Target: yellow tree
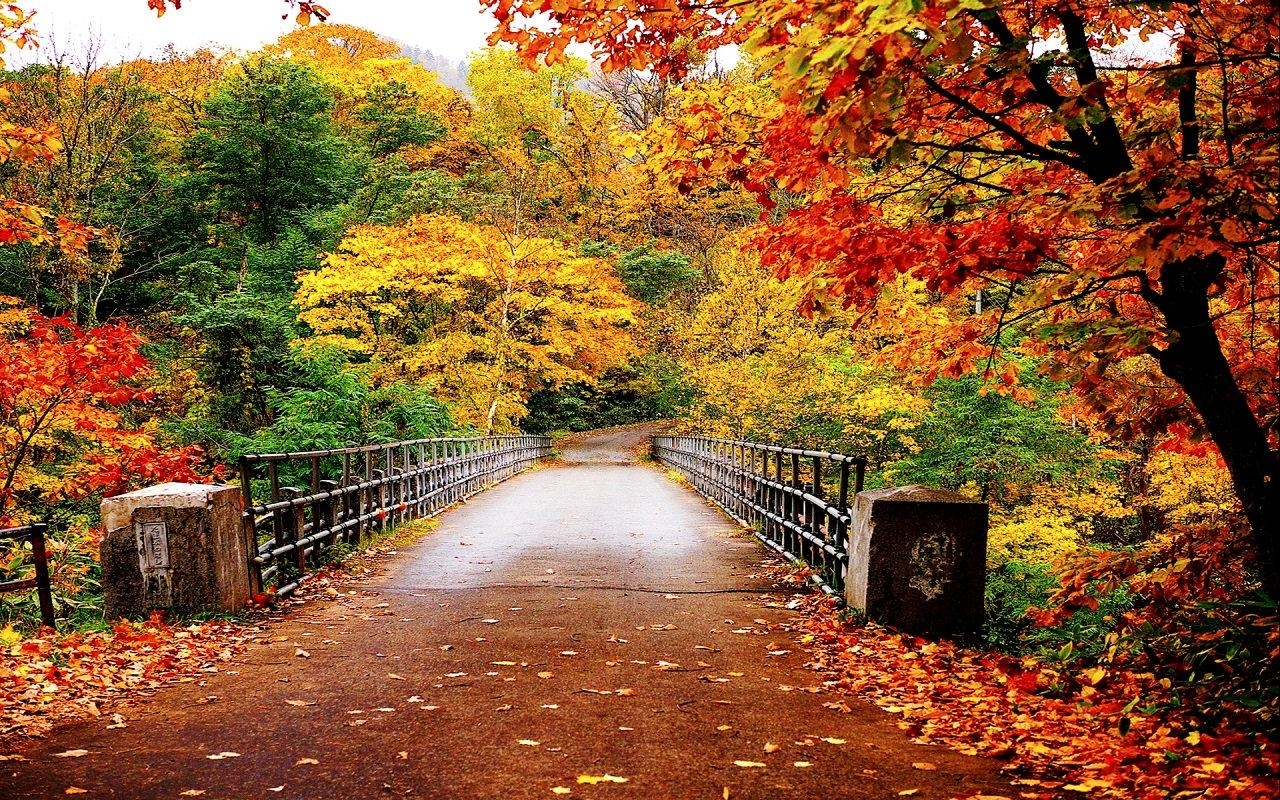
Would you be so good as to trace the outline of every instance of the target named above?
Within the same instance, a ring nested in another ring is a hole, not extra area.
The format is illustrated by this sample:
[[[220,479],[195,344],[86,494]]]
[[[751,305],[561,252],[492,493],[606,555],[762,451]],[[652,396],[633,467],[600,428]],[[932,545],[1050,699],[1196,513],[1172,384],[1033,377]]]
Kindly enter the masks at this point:
[[[427,215],[393,226],[362,226],[352,229],[320,270],[302,274],[296,303],[302,308],[301,317],[315,332],[309,344],[338,345],[368,357],[375,381],[414,380],[433,387],[440,398],[452,404],[458,419],[488,432],[512,429],[524,414],[526,400],[535,390],[594,380],[631,354],[636,308],[607,262],[578,255],[557,241],[535,237],[515,238],[495,226],[472,224],[448,216]]]
[[[585,62],[576,59],[552,68],[528,68],[510,49],[490,48],[472,59],[469,80],[473,96],[472,118],[466,134],[483,152],[484,181],[479,204],[486,220],[518,236],[530,226],[560,230],[571,226],[586,238],[599,238],[612,218],[624,156],[611,135],[619,123],[616,107],[608,100],[577,88],[587,76]]]
[[[233,62],[233,56],[225,51],[202,48],[189,53],[181,53],[172,45],[168,45],[159,59],[134,61],[121,67],[138,75],[144,85],[159,97],[149,107],[149,115],[168,155],[175,158],[183,142],[195,134],[204,115],[204,105]]]
[[[360,127],[362,111],[374,98],[385,95],[387,87],[394,87],[416,112],[434,114],[453,131],[460,128],[466,121],[466,103],[457,92],[443,85],[435,74],[402,55],[399,45],[368,30],[350,25],[325,23],[295,29],[264,49],[268,55],[288,58],[314,68],[333,89],[335,96],[334,119],[342,127]]]
[[[713,264],[718,288],[705,296],[686,320],[674,326],[684,377],[698,394],[686,422],[692,429],[725,436],[763,439],[811,446],[836,447],[867,454],[878,463],[889,461],[914,446],[910,433],[927,404],[916,392],[888,380],[884,373],[867,364],[867,355],[851,332],[852,317],[838,314],[822,320],[805,319],[796,310],[806,289],[800,280],[775,281],[746,246],[745,236],[732,236],[714,253]]]
[[[145,224],[137,208],[155,189],[155,180],[145,173],[153,155],[153,128],[149,113],[156,99],[133,65],[101,66],[97,44],[89,41],[78,54],[53,49],[46,63],[28,67],[11,75],[6,97],[8,110],[38,130],[58,131],[58,144],[52,157],[37,159],[17,173],[0,178],[6,192],[17,200],[39,205],[98,233],[93,247],[69,250],[53,240],[27,242],[14,271],[22,276],[22,293],[29,298],[56,296],[55,303],[78,320],[96,321],[98,303],[109,285],[119,279],[123,256],[137,227]]]

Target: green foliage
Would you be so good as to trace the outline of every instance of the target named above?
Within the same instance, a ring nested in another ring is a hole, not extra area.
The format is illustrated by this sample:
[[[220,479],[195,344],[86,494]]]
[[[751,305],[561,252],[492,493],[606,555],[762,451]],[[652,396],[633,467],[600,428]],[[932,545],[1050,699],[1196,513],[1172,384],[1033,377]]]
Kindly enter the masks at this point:
[[[1275,657],[1280,641],[1280,605],[1261,592],[1256,592],[1229,602],[1205,602],[1188,605],[1158,626],[1149,622],[1128,632],[1123,645],[1142,655],[1155,671],[1175,681],[1188,696],[1217,707],[1229,702],[1249,708],[1274,727],[1280,720],[1280,660]]]
[[[982,393],[980,377],[968,376],[958,379],[939,379],[925,392],[933,407],[913,434],[922,448],[893,466],[893,480],[956,489],[976,484],[983,500],[1004,501],[1013,489],[1030,487],[1075,475],[1095,464],[1096,450],[1085,436],[1059,420],[1050,386],[1041,386],[1040,399],[1032,405],[1024,405],[1003,394],[992,391]]]
[[[333,102],[328,88],[311,69],[293,62],[265,58],[249,61],[232,71],[206,103],[206,113],[199,130],[186,144],[185,153],[193,168],[193,180],[204,188],[213,217],[231,214],[245,217],[257,238],[270,242],[277,238],[295,215],[304,210],[332,204],[353,193],[357,177],[349,146],[335,133],[329,113]]]
[[[659,250],[654,242],[650,241],[621,255],[618,261],[619,276],[632,296],[654,307],[664,307],[675,293],[690,289],[701,276],[701,272],[690,266],[691,259],[687,256],[676,252]],[[607,243],[588,241],[583,244],[583,254],[588,255],[613,255],[617,250]]]
[[[443,138],[449,133],[440,118],[434,114],[421,112],[418,107],[419,94],[397,80],[374,87],[365,93],[366,104],[357,112],[357,119],[366,126],[362,137],[374,157],[385,157],[405,146],[414,145],[425,145]]]
[[[289,359],[299,374],[296,387],[268,390],[268,403],[275,420],[252,435],[234,438],[231,457],[245,452],[280,452],[338,448],[352,445],[444,436],[457,429],[446,408],[423,387],[401,383],[371,388],[357,371],[347,364],[345,354],[335,349],[307,352],[294,352]]]
[[[204,344],[200,359],[200,374],[205,384],[216,388],[206,412],[216,428],[246,434],[271,422],[270,394],[294,384],[297,374],[289,354],[289,343],[296,335],[296,318],[288,298],[250,290],[228,292],[205,307],[197,306],[177,320],[198,332]]]
[[[104,626],[101,567],[96,558],[98,541],[91,533],[86,517],[79,517],[53,528],[46,539],[55,612],[60,628],[70,627],[77,630],[97,629]],[[31,632],[40,628],[41,618],[37,593],[33,590],[28,592],[0,593],[0,628],[11,625],[18,631]],[[30,578],[34,572],[30,546],[25,544],[0,547],[0,582]]]
[[[1107,646],[1107,635],[1112,631],[1119,616],[1134,605],[1135,598],[1121,590],[1098,597],[1098,608],[1079,610],[1060,625],[1042,627],[1024,616],[1029,608],[1043,607],[1051,594],[1059,588],[1059,580],[1047,565],[1008,561],[988,571],[986,590],[986,616],[983,635],[989,645],[1012,653],[1038,653],[1066,661],[1078,658],[1097,658]]]
[[[648,354],[626,365],[609,371],[594,385],[577,383],[554,390],[543,390],[532,395],[528,404],[528,414],[521,422],[522,430],[532,433],[549,433],[555,431],[583,431],[592,429],[674,417],[688,400],[689,390],[680,382],[678,372],[673,362],[657,354]]]

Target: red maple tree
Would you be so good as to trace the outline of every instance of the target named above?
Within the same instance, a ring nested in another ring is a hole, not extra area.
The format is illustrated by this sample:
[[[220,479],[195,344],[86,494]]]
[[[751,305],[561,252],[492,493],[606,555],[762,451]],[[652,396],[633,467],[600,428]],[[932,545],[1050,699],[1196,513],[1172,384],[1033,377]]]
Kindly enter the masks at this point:
[[[1203,0],[1185,3],[1037,0],[1016,4],[979,0],[867,3],[838,0],[484,0],[499,22],[493,39],[515,43],[528,58],[556,61],[574,41],[588,43],[605,68],[650,68],[668,76],[685,73],[689,52],[736,44],[751,55],[782,109],[732,146],[690,137],[684,180],[729,179],[755,190],[767,209],[778,190],[789,192],[789,211],[770,219],[760,241],[766,258],[780,273],[812,276],[811,306],[832,300],[873,309],[881,288],[907,273],[943,297],[987,295],[985,307],[903,350],[940,359],[922,367],[938,375],[993,368],[1011,340],[1074,385],[1101,421],[1120,431],[1167,434],[1174,422],[1213,440],[1229,471],[1257,552],[1263,587],[1280,597],[1280,457],[1277,450],[1277,260],[1280,231],[1280,9],[1273,0]],[[889,203],[914,206],[910,221],[884,213]],[[709,132],[727,110],[706,104]],[[1005,384],[1016,383],[1016,368],[996,369]]]

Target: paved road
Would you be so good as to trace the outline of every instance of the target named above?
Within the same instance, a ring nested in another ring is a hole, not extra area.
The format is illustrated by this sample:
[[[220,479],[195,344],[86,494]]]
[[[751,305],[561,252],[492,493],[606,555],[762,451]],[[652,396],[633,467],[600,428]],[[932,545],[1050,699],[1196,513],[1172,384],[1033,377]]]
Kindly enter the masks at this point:
[[[310,604],[271,629],[272,638],[206,683],[177,686],[126,712],[128,727],[107,730],[105,718],[64,727],[23,752],[31,761],[0,765],[0,798],[61,798],[69,785],[89,789],[88,798],[551,798],[555,786],[586,798],[887,798],[912,788],[917,798],[943,798],[966,792],[1009,793],[993,763],[912,744],[880,710],[851,701],[851,714],[824,707],[839,697],[810,691],[821,677],[804,667],[805,653],[778,626],[790,617],[785,597],[756,575],[768,552],[655,467],[632,463],[632,453],[647,431],[627,428],[576,438],[564,446],[562,463],[520,475],[443,516],[441,527],[398,555],[391,570],[356,598]],[[581,775],[626,777],[627,783],[578,784]],[[68,748],[89,750],[82,758],[54,758]],[[937,772],[912,769],[919,760],[937,763]]]

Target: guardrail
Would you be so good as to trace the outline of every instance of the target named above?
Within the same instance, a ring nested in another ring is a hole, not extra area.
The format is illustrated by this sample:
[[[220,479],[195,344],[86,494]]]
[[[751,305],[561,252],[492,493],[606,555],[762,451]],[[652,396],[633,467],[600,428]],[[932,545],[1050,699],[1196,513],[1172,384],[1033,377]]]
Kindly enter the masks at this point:
[[[551,439],[544,436],[519,435],[490,437],[425,439],[318,451],[245,455],[238,465],[246,505],[244,524],[252,555],[251,571],[255,595],[273,583],[277,597],[292,593],[326,547],[341,543],[355,543],[369,530],[383,531],[402,521],[432,516],[445,508],[515,474],[551,453]],[[305,484],[306,489],[283,484],[287,480]],[[255,503],[254,497],[265,497],[265,502]]]
[[[813,569],[813,580],[827,592],[842,597],[848,565],[849,499],[863,489],[867,459],[840,454],[733,440],[688,436],[664,436],[651,439],[652,457],[684,475],[696,489],[744,526],[752,529],[762,542],[787,556],[804,562]]]
[[[0,593],[23,591],[32,589],[36,590],[40,608],[42,625],[52,628],[56,628],[46,544],[47,523],[39,523],[30,525],[0,530],[0,548],[11,541],[25,542],[31,545],[34,568],[34,577],[25,579],[0,583]]]

